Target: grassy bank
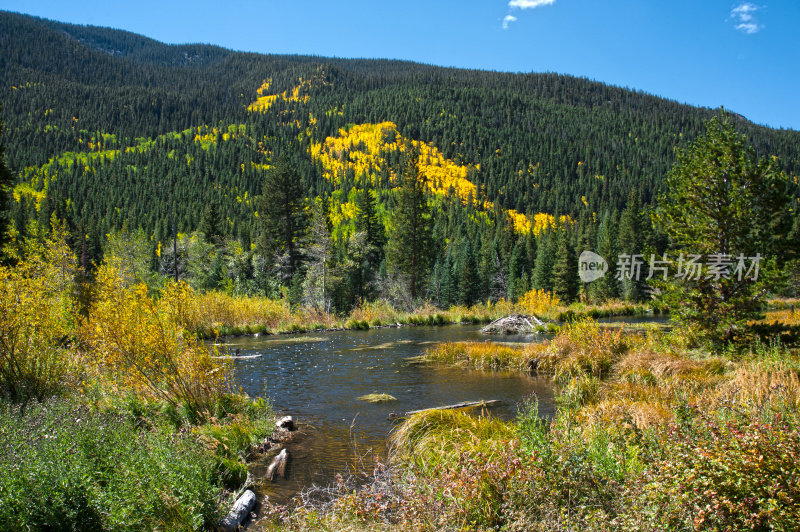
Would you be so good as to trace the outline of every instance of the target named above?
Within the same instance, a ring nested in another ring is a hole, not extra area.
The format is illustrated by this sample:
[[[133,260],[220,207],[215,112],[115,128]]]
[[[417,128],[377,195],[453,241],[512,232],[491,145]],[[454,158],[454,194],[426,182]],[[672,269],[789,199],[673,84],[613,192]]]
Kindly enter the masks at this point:
[[[755,343],[739,351],[716,355],[695,346],[684,332],[653,331],[645,335],[624,335],[589,322],[568,325],[548,344],[514,346],[485,343],[456,343],[439,345],[428,352],[428,360],[489,370],[507,368],[552,375],[556,382],[557,415],[549,421],[538,417],[536,398],[530,398],[515,421],[507,423],[458,411],[429,411],[411,417],[392,434],[392,482],[381,479],[363,489],[351,489],[324,507],[307,507],[286,521],[299,529],[342,528],[558,530],[686,530],[793,529],[800,518],[800,415],[800,354],[777,343]]]
[[[91,303],[83,307],[76,296],[74,262],[62,239],[53,239],[36,248],[13,269],[0,265],[0,530],[200,530],[213,528],[247,477],[246,460],[254,445],[263,442],[273,427],[274,417],[268,404],[245,396],[235,386],[231,364],[218,358],[183,324],[189,293],[183,285],[167,285],[157,299],[150,296],[144,286],[129,286],[115,268],[104,266],[98,270]]]
[[[134,400],[100,408],[77,397],[54,397],[42,403],[30,403],[23,408],[6,404],[0,406],[0,529],[9,530],[198,530],[213,528],[232,502],[233,493],[244,483],[247,473],[244,459],[252,444],[261,442],[268,435],[274,421],[267,404],[256,402],[245,403],[233,396],[217,413],[220,417],[209,417],[201,423],[190,425],[181,420],[177,412],[164,411],[159,404],[144,404]]]
[[[532,290],[515,303],[504,300],[477,304],[469,307],[455,306],[448,309],[439,309],[427,303],[409,310],[401,310],[384,301],[367,302],[354,309],[347,315],[337,315],[306,307],[293,308],[284,300],[275,300],[258,297],[236,297],[220,292],[199,293],[184,285],[181,306],[181,319],[185,327],[203,338],[212,338],[229,335],[299,333],[316,330],[347,329],[357,330],[396,325],[416,325],[481,324],[515,313],[532,314],[553,322],[575,321],[588,318],[641,315],[659,313],[658,309],[648,305],[611,301],[598,305],[579,303],[563,306],[557,299],[541,291]]]

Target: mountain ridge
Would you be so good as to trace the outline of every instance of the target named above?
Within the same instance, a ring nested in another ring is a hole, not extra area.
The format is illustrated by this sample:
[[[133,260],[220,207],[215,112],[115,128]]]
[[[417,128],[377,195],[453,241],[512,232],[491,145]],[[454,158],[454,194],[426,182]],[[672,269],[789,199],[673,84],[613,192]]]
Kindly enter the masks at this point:
[[[580,216],[610,209],[621,210],[631,192],[645,204],[652,204],[674,159],[674,148],[702,134],[704,121],[719,113],[715,110],[690,106],[676,101],[583,78],[552,73],[511,73],[443,67],[393,59],[345,59],[238,52],[207,44],[169,45],[128,31],[64,23],[0,11],[0,93],[7,130],[3,136],[10,168],[22,174],[26,167],[42,167],[63,153],[82,153],[99,138],[114,138],[117,148],[137,146],[142,138],[154,138],[200,127],[223,129],[246,123],[253,143],[267,144],[266,152],[290,150],[306,187],[313,193],[330,189],[319,166],[310,156],[310,146],[336,137],[351,125],[393,122],[400,136],[436,146],[445,159],[474,168],[468,177],[489,202],[521,213]],[[776,154],[789,172],[800,173],[800,132],[767,128],[730,115],[760,154]],[[265,114],[247,111],[265,80],[270,79],[272,95],[286,94],[316,75],[325,81],[305,88],[305,102],[281,99]],[[222,186],[229,186],[230,171],[217,167],[198,171],[215,172]],[[258,192],[257,177],[242,186],[251,195]],[[270,156],[253,155],[255,165],[267,163]],[[59,176],[60,186],[74,177]]]

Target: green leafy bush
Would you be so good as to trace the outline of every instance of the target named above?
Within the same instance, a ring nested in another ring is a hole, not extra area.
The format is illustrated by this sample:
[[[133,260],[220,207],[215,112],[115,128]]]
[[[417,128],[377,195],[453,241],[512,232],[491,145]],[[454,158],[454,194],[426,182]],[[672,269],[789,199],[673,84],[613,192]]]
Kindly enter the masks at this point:
[[[193,436],[137,428],[129,415],[99,412],[65,399],[54,399],[44,403],[33,403],[23,410],[7,405],[0,406],[0,530],[147,530],[204,529],[215,523],[219,512],[220,479],[214,457],[201,448]]]

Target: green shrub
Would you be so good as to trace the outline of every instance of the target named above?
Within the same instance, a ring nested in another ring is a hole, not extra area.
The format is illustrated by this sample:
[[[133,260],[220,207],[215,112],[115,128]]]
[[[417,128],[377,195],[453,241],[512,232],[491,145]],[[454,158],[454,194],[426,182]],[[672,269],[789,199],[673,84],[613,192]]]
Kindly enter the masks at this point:
[[[183,529],[196,530],[210,527],[218,517],[219,475],[213,457],[202,449],[193,438],[160,431],[139,429],[128,415],[98,412],[65,399],[54,399],[44,403],[31,404],[24,410],[6,405],[0,406],[0,530],[56,530]]]
[[[660,457],[648,470],[644,481],[645,491],[639,497],[648,505],[654,521],[667,528],[726,530],[792,530],[800,520],[800,486],[797,481],[800,471],[800,434],[795,414],[774,413],[761,420],[758,415],[739,413],[729,416],[696,412],[678,427],[663,430],[657,435]]]

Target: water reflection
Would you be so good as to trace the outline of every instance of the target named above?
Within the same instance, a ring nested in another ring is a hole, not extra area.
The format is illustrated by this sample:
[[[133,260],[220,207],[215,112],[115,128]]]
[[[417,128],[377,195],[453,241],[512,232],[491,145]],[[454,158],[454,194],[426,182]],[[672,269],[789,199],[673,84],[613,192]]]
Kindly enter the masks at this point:
[[[365,331],[340,331],[303,336],[243,337],[230,339],[225,345],[242,357],[261,355],[256,358],[238,358],[234,360],[238,382],[248,394],[268,396],[278,413],[292,414],[300,424],[299,434],[288,448],[293,457],[289,469],[288,479],[270,484],[265,490],[272,502],[283,503],[305,485],[328,483],[336,473],[352,470],[359,463],[369,463],[374,456],[384,456],[387,435],[392,425],[388,420],[389,414],[473,400],[501,400],[501,405],[492,408],[492,413],[504,418],[515,416],[517,403],[532,393],[539,397],[541,414],[550,416],[553,411],[552,389],[548,379],[511,372],[492,373],[409,363],[408,358],[420,355],[430,344],[447,341],[487,340],[472,326],[373,329]],[[385,393],[396,397],[396,401],[372,404],[356,399],[369,393]],[[503,341],[542,341],[540,335],[522,337],[503,337]],[[255,464],[253,474],[262,474],[267,464]]]

